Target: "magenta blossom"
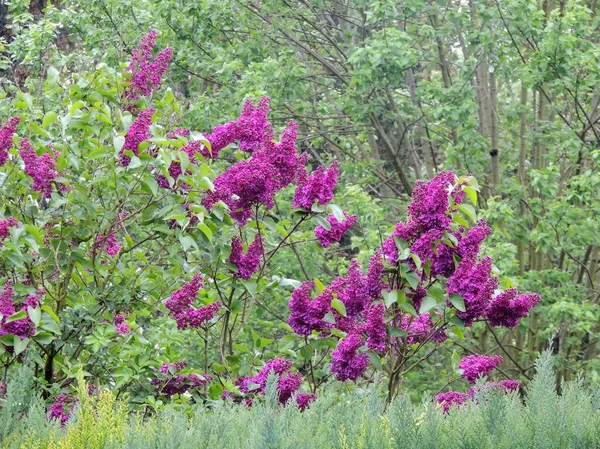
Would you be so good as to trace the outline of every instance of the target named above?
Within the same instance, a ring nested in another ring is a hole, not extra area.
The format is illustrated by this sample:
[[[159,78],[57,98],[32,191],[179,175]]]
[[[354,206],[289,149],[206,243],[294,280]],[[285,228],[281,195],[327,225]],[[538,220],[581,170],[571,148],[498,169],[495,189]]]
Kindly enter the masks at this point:
[[[542,298],[536,294],[527,294],[516,297],[518,293],[517,289],[509,289],[497,295],[492,301],[486,313],[487,319],[491,326],[503,326],[513,328],[517,326],[520,318],[524,317],[528,314],[530,309],[534,307]]]
[[[314,402],[317,398],[318,397],[314,394],[308,393],[300,393],[296,395],[296,401],[298,408],[302,411],[306,410],[309,407],[310,403]]]
[[[3,245],[3,241],[9,236],[11,227],[16,227],[20,225],[14,217],[8,217],[10,218],[0,220],[0,247],[4,246]]]
[[[328,230],[321,225],[317,226],[314,231],[315,236],[323,247],[328,247],[332,244],[340,241],[342,237],[355,223],[358,217],[357,215],[348,215],[344,210],[345,219],[341,222],[338,221],[334,214],[331,214],[327,220],[330,225],[330,229]]]
[[[437,402],[442,405],[444,413],[448,413],[449,409],[454,405],[460,406],[467,402],[468,398],[468,394],[452,391],[444,393],[437,394]]]
[[[488,376],[490,372],[502,363],[503,359],[501,356],[491,356],[491,357],[480,355],[471,355],[462,359],[459,364],[459,369],[463,370],[462,376],[471,383],[475,383],[480,376]]]
[[[171,296],[164,304],[176,321],[179,329],[192,328],[197,328],[213,318],[220,308],[220,303],[216,302],[210,304],[196,309],[191,306],[197,297],[200,289],[203,285],[201,276],[197,273],[189,283],[184,284],[178,291],[174,292]]]
[[[12,148],[13,144],[12,139],[16,131],[17,126],[20,122],[20,117],[12,117],[7,120],[5,125],[0,128],[0,167],[6,163],[8,159],[8,151]]]
[[[299,177],[297,183],[297,187],[294,194],[294,200],[293,207],[302,207],[309,210],[316,204],[320,206],[325,206],[335,197],[333,192],[337,183],[337,178],[339,171],[338,166],[338,162],[334,161],[327,170],[324,166],[320,166],[309,175],[304,171]]]
[[[70,419],[76,406],[78,402],[77,398],[68,393],[64,393],[59,395],[55,398],[55,402],[49,406],[48,410],[47,419],[60,421],[62,427],[64,427],[69,419]]]
[[[253,242],[249,246],[245,255],[243,252],[243,245],[241,239],[235,235],[232,239],[231,246],[231,253],[228,261],[237,267],[238,271],[235,275],[237,277],[245,280],[250,279],[257,270],[263,253],[262,242],[260,235],[257,234]]]
[[[156,89],[160,86],[161,80],[167,69],[172,57],[172,48],[167,48],[163,50],[151,61],[151,53],[158,33],[152,29],[146,36],[143,36],[138,47],[132,51],[133,56],[126,70],[131,73],[131,82],[125,92],[125,98],[130,99],[137,99],[141,96],[149,96]]]
[[[51,196],[52,183],[59,174],[56,168],[55,162],[59,154],[55,149],[52,154],[46,153],[38,156],[27,138],[23,138],[20,143],[20,149],[19,153],[24,162],[25,167],[23,171],[33,179],[33,190],[38,191],[47,198]]]
[[[124,166],[128,166],[132,158],[124,154],[125,150],[130,150],[135,156],[139,156],[139,145],[152,137],[152,135],[149,130],[152,123],[152,117],[155,111],[154,107],[150,107],[139,113],[135,121],[131,125],[126,134],[124,144],[119,153],[120,157],[120,165]]]
[[[331,353],[332,361],[330,367],[332,373],[336,375],[337,380],[342,381],[349,380],[356,381],[366,370],[370,361],[366,354],[359,354],[358,350],[363,346],[364,342],[360,335],[354,334],[348,334],[345,338],[338,343],[338,347]]]

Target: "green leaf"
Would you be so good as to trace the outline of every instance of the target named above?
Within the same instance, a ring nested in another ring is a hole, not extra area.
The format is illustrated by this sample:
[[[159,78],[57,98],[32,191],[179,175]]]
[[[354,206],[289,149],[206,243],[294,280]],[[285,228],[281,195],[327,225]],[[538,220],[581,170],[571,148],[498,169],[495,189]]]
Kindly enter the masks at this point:
[[[315,278],[314,280],[316,288],[317,294],[321,294],[325,289],[325,287],[324,285],[319,279]]]
[[[220,383],[215,383],[209,387],[209,394],[212,400],[218,400],[222,398],[223,391],[223,387]]]
[[[470,200],[473,205],[477,205],[477,192],[474,187],[470,186],[465,186],[464,188],[463,186],[463,191],[467,194]]]
[[[346,308],[344,303],[340,300],[336,298],[332,300],[331,305],[331,306],[343,316],[345,317],[346,315]]]
[[[6,324],[12,322],[25,319],[27,316],[26,311],[22,310],[20,311],[15,313],[8,317],[5,322]]]
[[[257,284],[256,281],[252,280],[248,280],[243,282],[243,284],[250,295],[254,298],[256,295],[257,288]]]
[[[59,318],[54,312],[50,306],[46,305],[45,305],[41,307],[41,310],[45,312],[58,324],[60,324],[60,320]]]
[[[318,225],[322,226],[325,230],[330,231],[331,229],[331,223],[327,220],[321,216],[315,216],[315,220],[317,221]]]
[[[52,86],[56,84],[59,78],[59,72],[55,67],[51,66],[47,68],[47,80],[48,84]]]
[[[155,196],[157,195],[159,187],[157,181],[153,178],[155,177],[148,177],[143,180],[142,181],[142,189],[147,192],[150,193]]]
[[[188,251],[189,248],[193,247],[197,250],[199,250],[199,248],[197,244],[191,236],[181,234],[179,237],[179,240],[181,244],[184,251]]]
[[[407,281],[412,289],[416,289],[419,285],[420,279],[417,273],[412,271],[410,271],[404,275],[404,277]]]
[[[47,128],[58,116],[57,112],[52,111],[48,111],[44,116],[42,122],[42,128]]]
[[[430,296],[426,296],[423,300],[420,307],[419,312],[419,314],[422,314],[430,310],[437,305],[437,301],[432,297]]]
[[[18,355],[24,351],[27,347],[31,339],[27,338],[21,340],[21,338],[15,335],[14,338],[13,344],[14,350],[15,355]]]
[[[338,206],[334,204],[330,204],[329,207],[334,215],[336,219],[339,223],[341,223],[345,220],[345,216],[343,210]]]
[[[401,309],[413,316],[417,317],[417,313],[414,307],[410,302],[406,301],[404,302],[399,302],[398,305]]]
[[[389,336],[398,337],[402,338],[408,336],[408,334],[405,330],[394,327],[387,325],[389,326],[386,326],[387,333]]]
[[[310,360],[313,357],[314,353],[314,347],[309,344],[301,348],[300,351],[301,356],[306,360]]]
[[[465,312],[466,308],[464,300],[460,294],[456,293],[451,295],[449,299],[451,304],[458,310],[461,312]]]
[[[197,227],[200,229],[210,242],[212,242],[213,235],[212,231],[206,224],[202,223]]]
[[[457,208],[471,219],[474,223],[477,221],[477,217],[476,212],[473,206],[466,204],[461,204],[457,206]]]
[[[31,320],[35,325],[36,326],[38,326],[41,319],[41,312],[40,308],[37,307],[33,308],[30,306],[27,307],[28,314]]]
[[[376,369],[380,371],[383,370],[382,362],[381,361],[381,357],[373,351],[368,351],[367,353],[369,357],[371,362],[375,368]]]
[[[334,324],[336,322],[334,317],[331,311],[330,311],[324,316],[323,321],[327,323]]]
[[[381,293],[384,299],[384,303],[387,308],[391,307],[390,306],[398,301],[398,290],[392,290],[388,292],[387,290],[383,289]]]

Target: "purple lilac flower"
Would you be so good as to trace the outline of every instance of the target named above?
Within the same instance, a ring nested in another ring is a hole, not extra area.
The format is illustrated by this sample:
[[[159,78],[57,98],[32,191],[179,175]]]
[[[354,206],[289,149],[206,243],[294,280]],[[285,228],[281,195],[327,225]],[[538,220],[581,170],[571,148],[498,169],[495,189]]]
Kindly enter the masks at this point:
[[[303,172],[306,159],[306,154],[297,155],[295,147],[297,125],[291,121],[282,135],[280,144],[269,143],[259,150],[253,152],[250,159],[240,161],[229,168],[214,180],[214,191],[208,191],[202,203],[210,210],[216,202],[222,201],[229,207],[231,216],[241,225],[245,224],[257,206],[262,205],[269,209],[273,207],[275,194],[295,180],[299,172]]]
[[[180,127],[181,128],[176,128],[175,130],[168,133],[167,136],[168,139],[177,139],[179,136],[187,138],[189,137],[191,133],[189,129]]]
[[[395,230],[389,238],[385,240],[382,247],[385,257],[390,264],[395,265],[398,261],[398,250],[394,237],[410,242],[415,240],[430,231],[435,231],[435,235],[429,235],[425,238],[431,240],[434,236],[438,236],[445,231],[451,232],[450,199],[451,197],[454,204],[460,204],[465,196],[460,185],[456,184],[456,178],[453,172],[441,172],[428,182],[417,181],[413,190],[412,201],[407,210],[407,221],[403,223],[398,223]],[[446,275],[451,268],[449,254],[443,254],[438,269]],[[426,249],[425,242],[421,245],[417,245],[417,249]]]
[[[338,166],[338,162],[334,161],[327,170],[324,166],[320,166],[309,175],[305,171],[300,174],[297,183],[297,187],[294,194],[294,200],[293,207],[302,207],[309,210],[316,204],[323,206],[327,205],[334,197],[333,192],[337,182],[337,178],[339,171]]]
[[[237,267],[238,271],[235,275],[237,277],[245,280],[250,279],[257,270],[258,269],[263,252],[261,237],[257,234],[253,242],[249,246],[245,255],[243,252],[243,245],[242,241],[239,237],[235,236],[232,238],[231,247],[231,253],[228,261]]]
[[[468,394],[471,399],[474,399],[476,393],[480,391],[484,391],[490,389],[498,389],[502,390],[506,393],[513,391],[518,391],[522,386],[521,382],[514,380],[503,380],[499,382],[488,382],[482,385],[478,386],[474,386],[469,389]]]
[[[129,325],[125,322],[125,318],[121,314],[117,314],[114,318],[114,323],[116,332],[120,335],[126,335],[128,334],[130,330]]]
[[[358,351],[363,345],[364,341],[360,335],[352,333],[347,335],[344,339],[339,342],[337,348],[331,353],[332,361],[330,367],[332,373],[336,374],[336,379],[340,381],[350,380],[355,381],[366,371],[370,360],[366,354],[359,354]]]
[[[11,282],[7,281],[0,296],[0,314],[2,314],[2,318],[0,321],[0,336],[9,334],[18,336],[22,339],[30,337],[35,333],[36,327],[29,317],[27,307],[30,306],[34,308],[40,304],[45,292],[43,290],[39,290],[34,294],[28,296],[27,300],[21,304],[20,309],[25,311],[27,315],[25,318],[6,323],[7,318],[17,312],[14,301],[14,290]]]
[[[15,218],[13,217],[8,217],[10,218],[0,220],[0,247],[4,246],[3,245],[3,241],[9,236],[11,227],[17,227],[19,224]]]
[[[320,244],[324,247],[328,247],[332,244],[340,241],[342,237],[355,223],[358,217],[357,215],[348,215],[344,210],[345,219],[341,222],[338,221],[334,214],[331,214],[327,220],[330,224],[330,229],[328,230],[320,225],[315,228],[314,233]]]
[[[372,300],[378,299],[381,295],[381,291],[387,287],[383,279],[385,271],[385,267],[383,262],[382,251],[378,250],[371,258],[369,263],[365,283],[365,291]]]
[[[192,328],[197,328],[213,318],[220,308],[220,303],[216,302],[196,309],[191,306],[192,302],[197,298],[199,290],[202,286],[202,277],[197,273],[189,283],[184,284],[180,289],[173,293],[169,299],[164,303],[176,321],[179,329]]]
[[[48,410],[47,419],[50,420],[56,420],[60,421],[62,427],[64,427],[69,419],[70,419],[75,408],[78,402],[78,399],[73,397],[70,393],[64,393],[59,395],[55,398],[55,402],[49,406]]]
[[[528,314],[529,310],[535,306],[542,299],[538,294],[525,294],[517,297],[518,293],[517,289],[512,288],[505,291],[497,295],[492,301],[486,313],[486,316],[491,326],[502,326],[514,328],[518,325],[519,319],[524,317]]]
[[[327,328],[327,324],[322,320],[330,309],[330,305],[333,298],[330,291],[326,290],[312,300],[311,297],[311,292],[315,285],[314,281],[306,281],[292,293],[292,297],[288,304],[291,313],[287,321],[294,331],[301,335],[309,335],[313,331],[322,331]]]
[[[278,386],[277,387],[279,395],[279,399],[280,403],[285,404],[300,387],[302,383],[302,376],[298,373],[290,373],[285,376],[281,376],[278,382]]]
[[[210,142],[211,146],[210,153],[207,148],[200,151],[206,158],[216,158],[221,150],[235,141],[239,141],[239,148],[244,151],[254,152],[270,144],[273,138],[273,132],[271,124],[266,118],[270,108],[269,104],[270,100],[268,97],[262,97],[255,106],[251,99],[246,100],[240,117],[235,121],[230,122],[224,125],[218,125],[210,134],[206,135],[206,139]]]
[[[296,401],[298,408],[302,411],[306,410],[309,407],[310,403],[314,402],[317,398],[316,394],[308,393],[300,393],[296,395]]]
[[[367,342],[368,347],[373,350],[381,353],[385,352],[387,344],[387,334],[384,317],[385,311],[385,305],[380,303],[371,306],[367,316],[366,333],[368,337]]]
[[[291,396],[298,390],[302,382],[302,378],[300,374],[296,373],[289,373],[294,363],[285,359],[272,359],[265,365],[257,375],[249,377],[243,377],[237,380],[235,384],[239,386],[241,392],[245,394],[251,393],[258,394],[264,394],[266,389],[267,380],[270,373],[273,373],[279,377],[277,388],[279,395],[279,402],[286,403]],[[251,384],[256,384],[252,389]]]
[[[211,375],[204,374],[200,375],[194,374],[177,374],[187,366],[186,361],[182,361],[168,364],[164,362],[158,372],[163,376],[151,380],[150,383],[155,386],[158,394],[163,395],[169,398],[175,395],[181,395],[193,389],[203,386],[213,380]]]
[[[52,182],[59,174],[55,165],[55,161],[59,154],[56,150],[52,155],[45,153],[38,157],[27,138],[23,138],[20,143],[20,149],[19,153],[24,162],[25,167],[23,171],[33,179],[33,190],[38,191],[47,198],[51,195]]]
[[[152,123],[152,117],[155,111],[154,107],[150,107],[139,113],[135,121],[131,125],[126,134],[124,144],[119,153],[120,157],[120,165],[124,166],[128,166],[132,158],[124,154],[125,150],[130,150],[134,155],[139,156],[139,150],[138,148],[141,143],[151,138],[152,136],[149,130]]]
[[[8,152],[13,147],[12,138],[16,131],[17,126],[20,122],[20,117],[10,117],[7,121],[0,129],[0,167],[6,163],[8,159]]]
[[[97,238],[97,244],[101,250],[104,249],[109,256],[114,256],[118,254],[120,250],[120,245],[117,240],[115,234],[111,234],[108,238],[104,239],[104,237],[102,234],[98,234],[96,240]]]
[[[464,300],[466,311],[457,313],[457,316],[464,321],[466,326],[471,326],[474,320],[484,316],[489,306],[494,292],[498,285],[498,279],[490,275],[492,268],[492,260],[488,257],[483,258],[477,265],[472,257],[463,259],[460,263],[456,271],[448,281],[448,287],[447,292],[449,296],[456,294],[461,295]]]
[[[435,330],[433,321],[429,312],[427,312],[415,317],[408,315],[403,316],[401,324],[401,328],[408,333],[407,342],[408,344],[421,343],[428,339],[430,341],[440,343],[446,340],[448,337],[444,330]]]
[[[491,356],[491,357],[480,355],[471,355],[462,359],[459,364],[459,368],[463,370],[462,376],[471,383],[475,383],[480,376],[486,376],[494,369],[502,363],[503,359],[501,356]]]
[[[146,36],[143,36],[138,47],[132,51],[133,56],[126,70],[131,73],[131,83],[125,92],[125,98],[132,99],[137,99],[141,96],[147,96],[151,95],[152,91],[159,87],[163,76],[167,69],[172,57],[172,48],[167,48],[160,52],[153,61],[150,61],[152,48],[154,47],[157,34],[155,30],[151,30]]]
[[[468,399],[468,394],[452,391],[450,391],[445,393],[441,393],[437,395],[437,402],[442,405],[443,411],[444,413],[448,413],[449,409],[454,405],[458,406],[464,404]]]
[[[445,230],[449,229],[451,221],[451,217],[446,213],[449,208],[449,197],[452,196],[455,204],[460,204],[464,197],[464,193],[455,183],[455,174],[449,171],[447,172],[441,172],[428,182],[418,181],[415,184],[412,195],[412,201],[408,208],[407,213],[411,220],[417,224],[421,232],[426,232],[431,229],[436,229]]]

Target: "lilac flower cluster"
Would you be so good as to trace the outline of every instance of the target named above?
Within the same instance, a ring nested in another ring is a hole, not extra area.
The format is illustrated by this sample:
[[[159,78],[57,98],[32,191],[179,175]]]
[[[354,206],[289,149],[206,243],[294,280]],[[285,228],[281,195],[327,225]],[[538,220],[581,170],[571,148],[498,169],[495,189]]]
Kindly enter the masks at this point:
[[[491,326],[501,326],[513,328],[517,326],[520,318],[524,317],[528,314],[530,309],[534,307],[542,298],[536,294],[525,294],[517,297],[518,293],[517,289],[512,288],[505,291],[497,295],[492,301],[486,313],[487,318]]]
[[[124,317],[120,314],[116,314],[114,318],[115,331],[120,335],[126,335],[128,334],[130,330],[129,326],[125,321],[125,317]]]
[[[55,149],[52,155],[45,153],[40,156],[38,156],[27,138],[23,138],[20,143],[20,149],[19,153],[24,162],[25,167],[23,171],[33,179],[33,190],[38,191],[47,198],[51,196],[52,183],[59,174],[55,165],[55,161],[59,154]]]
[[[76,406],[78,403],[78,399],[67,392],[59,395],[55,398],[55,402],[49,406],[48,410],[47,419],[50,420],[56,420],[60,421],[62,427],[64,427],[69,419],[70,419]]]
[[[330,368],[332,372],[336,374],[336,379],[340,381],[350,380],[355,381],[366,371],[370,360],[366,354],[357,352],[364,344],[364,340],[360,335],[353,333],[349,333],[344,339],[340,340],[336,349],[331,354],[332,360]]]
[[[217,177],[214,182],[214,191],[208,191],[202,203],[210,210],[217,202],[221,201],[229,207],[231,217],[237,220],[240,225],[245,224],[257,206],[263,205],[270,210],[274,205],[274,196],[278,191],[292,183],[304,169],[306,154],[298,155],[295,146],[297,135],[297,125],[291,121],[283,132],[280,143],[267,142],[266,137],[251,142],[261,142],[262,147],[255,146],[250,159],[243,160],[230,167]],[[271,136],[270,132],[264,134]]]
[[[238,270],[235,274],[236,277],[247,280],[251,278],[258,269],[262,255],[263,255],[262,242],[260,235],[257,234],[253,242],[248,247],[246,254],[243,253],[243,245],[242,241],[239,237],[235,236],[232,238],[231,247],[231,253],[228,259],[230,263],[236,266]]]
[[[437,395],[437,402],[442,405],[443,411],[444,413],[448,413],[449,409],[454,405],[460,406],[466,402],[469,398],[467,394],[453,391],[450,391],[445,393],[441,393]]]
[[[444,329],[435,329],[435,324],[432,319],[430,313],[427,312],[415,317],[408,315],[403,316],[400,327],[408,334],[407,341],[408,344],[420,343],[426,341],[426,340],[439,343],[444,342],[448,337]]]
[[[314,402],[317,398],[316,394],[308,393],[300,393],[296,395],[296,401],[298,408],[302,411],[306,410],[309,407],[310,403]]]
[[[4,246],[3,245],[3,241],[9,236],[11,227],[16,227],[20,225],[14,217],[8,217],[10,218],[0,220],[0,247]]]
[[[335,329],[346,333],[332,354],[331,370],[339,380],[356,379],[365,371],[369,360],[360,352],[368,348],[377,352],[402,351],[401,345],[431,342],[440,343],[448,339],[443,318],[439,313],[409,314],[404,307],[382,305],[382,293],[401,290],[417,312],[429,293],[428,288],[439,282],[446,282],[447,307],[454,307],[457,299],[452,295],[459,295],[465,307],[465,311],[457,311],[458,316],[468,327],[480,319],[488,319],[491,325],[513,326],[540,300],[538,295],[526,295],[516,298],[516,291],[505,292],[492,299],[499,280],[492,275],[492,259],[479,257],[481,243],[492,231],[483,219],[469,230],[454,223],[453,218],[464,199],[468,180],[460,180],[451,172],[442,172],[428,182],[417,181],[405,223],[397,224],[392,234],[372,256],[367,275],[363,276],[357,262],[353,261],[346,275],[337,278],[315,298],[310,299],[314,283],[306,282],[294,291],[289,303],[290,315],[288,323],[297,334],[308,335],[315,331],[326,334]],[[305,174],[299,177],[294,204],[309,209],[315,204],[323,205],[332,198],[337,168],[334,164],[328,173],[322,166],[309,177]],[[332,229],[328,233],[321,225],[314,232],[325,247],[340,237],[350,223],[339,223],[332,215],[329,220]],[[346,314],[331,306],[333,300],[340,300],[344,305]],[[408,335],[400,337],[394,334],[393,328],[403,330]],[[388,262],[392,267],[387,271],[384,262]],[[324,319],[332,313],[334,320]]]
[[[277,389],[280,403],[285,404],[298,390],[302,383],[302,376],[298,373],[290,372],[293,365],[291,361],[284,359],[273,359],[268,361],[258,374],[254,376],[245,377],[241,377],[235,382],[242,394],[265,395],[266,387],[268,377],[272,373],[278,376],[278,380]],[[316,399],[315,394],[301,394],[296,395],[296,400],[298,407],[302,410],[308,407],[309,403]],[[245,402],[250,405],[251,401]]]
[[[294,193],[294,200],[293,207],[302,207],[306,209],[311,210],[314,204],[321,206],[327,205],[334,197],[334,190],[336,185],[339,172],[337,161],[334,161],[327,170],[324,166],[320,166],[309,175],[305,170],[301,172],[297,182],[297,187]]]
[[[491,356],[491,357],[480,355],[471,355],[462,359],[459,364],[459,368],[463,370],[462,376],[471,383],[475,383],[480,376],[487,376],[494,369],[502,363],[503,359],[501,356]]]
[[[205,374],[200,375],[194,374],[177,374],[188,365],[185,361],[168,364],[163,363],[158,371],[160,375],[159,377],[151,380],[150,383],[155,386],[158,394],[170,398],[175,395],[181,395],[189,391],[203,386],[212,381],[212,376]]]
[[[385,352],[387,344],[387,333],[385,325],[385,308],[382,303],[372,305],[367,315],[366,332],[368,337],[367,342],[368,347],[373,350],[381,353]]]
[[[192,302],[197,298],[199,290],[203,286],[202,277],[197,273],[189,283],[184,284],[180,289],[173,293],[169,299],[164,304],[176,321],[179,329],[194,328],[200,327],[205,323],[213,318],[220,308],[220,303],[215,302],[197,309],[191,306]]]
[[[238,140],[239,148],[244,151],[253,152],[257,151],[270,145],[273,138],[273,132],[271,123],[266,119],[270,108],[270,99],[267,97],[262,97],[255,106],[252,100],[248,99],[245,103],[240,117],[235,121],[230,122],[224,125],[219,125],[210,133],[205,136],[211,146],[210,151],[205,148],[200,151],[204,157],[211,158],[216,158],[222,149]]]
[[[7,121],[0,129],[0,167],[6,163],[8,159],[8,152],[13,145],[12,138],[20,121],[20,117],[10,117]]]
[[[132,51],[133,56],[126,70],[131,73],[131,83],[126,90],[124,96],[128,99],[137,99],[141,96],[149,96],[156,89],[160,86],[161,80],[167,69],[172,57],[172,48],[167,48],[162,51],[151,62],[151,54],[158,33],[152,29],[147,35],[142,38],[138,47]]]
[[[139,156],[139,150],[138,148],[141,143],[151,138],[152,136],[149,130],[152,123],[152,117],[155,112],[155,108],[151,107],[139,113],[135,121],[130,126],[125,137],[124,144],[119,153],[120,157],[120,164],[123,166],[128,166],[131,161],[130,157],[124,154],[125,150],[130,150],[134,155]]]
[[[330,225],[330,229],[328,230],[321,225],[317,226],[314,231],[314,234],[322,246],[326,248],[332,244],[340,241],[342,237],[355,223],[358,218],[358,215],[348,215],[344,210],[345,219],[341,222],[338,221],[334,214],[331,214],[327,220]]]
[[[45,293],[43,290],[37,290],[34,294],[28,295],[27,299],[21,304],[20,309],[26,312],[26,317],[18,320],[12,321],[8,323],[6,322],[9,317],[17,312],[14,299],[14,289],[11,282],[7,281],[4,286],[0,298],[0,313],[3,317],[0,321],[0,336],[9,334],[17,336],[23,339],[30,337],[35,334],[36,327],[29,316],[28,307],[34,308],[39,306]]]
[[[513,391],[519,391],[522,386],[521,382],[514,380],[502,380],[499,382],[488,382],[480,386],[474,386],[469,389],[468,394],[471,399],[474,399],[476,392],[484,390],[492,389],[496,389],[504,391],[506,393]]]
[[[106,252],[109,256],[113,257],[119,253],[120,249],[120,245],[117,240],[114,233],[109,236],[106,240],[102,234],[98,234],[96,239],[97,241],[97,245],[98,249],[107,251]]]

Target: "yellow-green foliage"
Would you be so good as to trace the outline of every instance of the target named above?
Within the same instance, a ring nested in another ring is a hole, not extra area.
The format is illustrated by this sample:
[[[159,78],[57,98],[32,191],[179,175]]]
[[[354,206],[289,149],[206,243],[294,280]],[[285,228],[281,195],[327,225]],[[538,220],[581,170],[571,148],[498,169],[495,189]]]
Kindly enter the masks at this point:
[[[73,424],[67,426],[64,432],[52,432],[45,437],[32,441],[28,441],[22,444],[21,449],[103,449],[109,444],[118,445],[123,443],[125,427],[127,420],[127,411],[123,404],[117,401],[112,393],[107,391],[101,391],[98,396],[88,394],[87,386],[83,380],[83,376],[81,373],[78,377],[78,392],[79,404],[76,411],[76,417]]]

